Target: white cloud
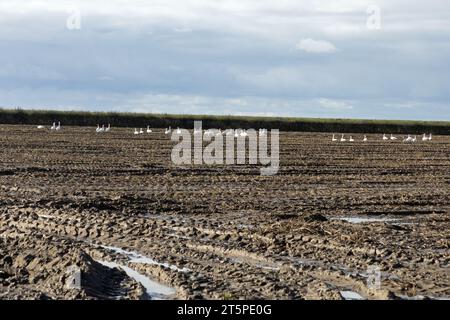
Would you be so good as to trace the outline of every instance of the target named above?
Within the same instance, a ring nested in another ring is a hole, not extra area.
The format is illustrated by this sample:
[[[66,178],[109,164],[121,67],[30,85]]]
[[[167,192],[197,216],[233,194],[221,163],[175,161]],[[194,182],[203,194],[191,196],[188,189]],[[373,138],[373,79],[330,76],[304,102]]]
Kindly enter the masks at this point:
[[[297,42],[296,48],[297,50],[304,51],[310,53],[332,53],[338,50],[337,49],[332,43],[322,40],[316,40],[309,38],[306,39],[302,39],[298,44]]]

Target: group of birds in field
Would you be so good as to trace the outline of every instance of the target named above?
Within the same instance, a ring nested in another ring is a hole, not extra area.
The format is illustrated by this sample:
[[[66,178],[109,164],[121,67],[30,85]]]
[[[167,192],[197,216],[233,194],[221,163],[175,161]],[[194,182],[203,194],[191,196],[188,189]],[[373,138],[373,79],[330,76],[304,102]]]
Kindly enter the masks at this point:
[[[356,140],[351,135],[348,140],[346,139],[344,134],[342,134],[340,139],[336,137],[336,134],[333,134],[332,138],[332,142],[338,142],[338,141],[343,142],[350,141],[348,142],[353,142]],[[415,135],[413,136],[410,134],[401,141],[406,142],[414,143],[418,141],[417,136]],[[395,141],[399,139],[392,134],[389,137],[385,134],[383,134],[382,139],[384,141]],[[424,133],[422,137],[422,142],[432,141],[432,135],[431,133],[428,135]],[[368,139],[367,135],[364,135],[364,136],[362,141],[367,143]]]
[[[209,129],[205,130],[194,128],[194,135],[202,134],[202,131],[205,136],[217,136],[224,135],[229,136],[234,135],[235,138],[242,137],[248,137],[248,132],[244,129],[238,129],[234,130],[230,129],[226,130],[216,129]],[[342,133],[341,138],[336,137],[336,134],[333,134],[332,138],[332,142],[355,142],[355,140],[351,134],[348,139]],[[111,128],[110,123],[106,128],[104,124],[100,127],[97,123],[96,133],[110,132]],[[418,141],[417,135],[409,135],[402,140],[404,142],[414,143]],[[61,122],[57,121],[59,123],[53,122],[50,128],[51,131],[60,131],[62,127],[61,126]],[[389,136],[383,133],[382,140],[385,141],[395,141],[399,139],[392,134]],[[421,140],[424,142],[432,141],[433,138],[431,133],[427,135],[428,134],[423,133]],[[141,127],[139,130],[135,127],[133,134],[136,135],[144,134],[144,131]],[[263,136],[267,135],[267,129],[259,129],[259,136]],[[172,129],[170,126],[163,132],[167,135],[172,133]],[[147,126],[146,133],[151,133],[153,132],[149,125]],[[369,140],[366,134],[361,141],[365,142],[369,141]],[[178,134],[181,134],[182,130],[178,127],[175,132]],[[46,127],[42,125],[38,125],[37,128],[40,129],[45,129]]]
[[[104,127],[106,126],[104,125],[103,124],[101,128],[99,124],[97,124],[96,133],[109,132],[111,129],[110,123],[109,125],[108,123],[108,127]]]
[[[135,135],[144,134],[144,131],[141,127],[138,132],[137,128],[135,128],[133,134]],[[147,126],[146,133],[152,133],[152,128],[151,130],[149,126]]]
[[[52,126],[50,128],[51,131],[60,131],[62,127],[61,128],[61,124],[59,121],[57,126],[56,123],[56,122],[53,122]],[[42,125],[38,125],[37,128],[40,129],[45,129],[46,127]]]
[[[243,129],[235,129],[237,130],[229,129],[225,130],[217,129],[210,129],[204,130],[196,128],[194,128],[194,132],[193,130],[194,135],[202,134],[202,133],[206,136],[219,136],[223,135],[228,136],[234,135],[235,138],[242,137],[246,137],[249,135],[248,134],[247,130]],[[267,135],[267,129],[259,129],[259,136],[262,136]],[[170,127],[166,128],[164,133],[167,135],[172,133],[172,128],[169,126]],[[178,127],[175,132],[178,134],[181,134],[182,130]]]

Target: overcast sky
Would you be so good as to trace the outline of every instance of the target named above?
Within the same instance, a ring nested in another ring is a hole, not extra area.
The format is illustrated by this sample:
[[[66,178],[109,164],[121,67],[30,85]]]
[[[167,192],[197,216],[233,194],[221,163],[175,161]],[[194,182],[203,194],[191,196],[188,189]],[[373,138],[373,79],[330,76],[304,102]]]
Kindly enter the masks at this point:
[[[335,0],[331,1],[301,0],[92,0],[78,1],[50,0],[0,0],[0,106],[8,107],[173,113],[362,118],[450,120],[450,6],[448,0],[409,1],[405,0]],[[379,7],[381,20],[376,19]]]

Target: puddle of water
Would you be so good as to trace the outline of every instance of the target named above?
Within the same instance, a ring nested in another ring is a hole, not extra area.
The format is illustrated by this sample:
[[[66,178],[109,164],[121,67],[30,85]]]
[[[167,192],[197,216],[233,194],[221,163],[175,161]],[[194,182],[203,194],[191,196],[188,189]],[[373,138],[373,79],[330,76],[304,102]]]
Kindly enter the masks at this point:
[[[115,263],[114,262],[100,261],[96,260],[101,264],[107,267],[112,268],[119,268],[123,270],[128,276],[141,284],[145,289],[148,296],[151,300],[161,300],[170,299],[174,295],[176,291],[173,287],[169,287],[154,281],[138,272],[126,266]]]
[[[154,265],[165,267],[178,272],[183,272],[183,273],[191,271],[190,269],[186,268],[178,268],[177,266],[166,263],[162,263],[154,260],[151,258],[145,256],[133,251],[128,251],[118,247],[100,245],[102,248],[113,251],[113,252],[127,256],[130,260],[129,262],[134,263],[138,263]]]
[[[331,217],[328,219],[333,220],[339,220],[344,221],[355,224],[364,223],[385,222],[396,222],[400,219],[396,219],[387,217],[381,217],[361,216],[352,216],[350,217]]]
[[[348,300],[364,300],[366,299],[359,294],[353,291],[340,291],[340,293],[343,299]]]
[[[38,214],[38,217],[46,219],[54,219],[55,217],[50,215],[40,214]]]

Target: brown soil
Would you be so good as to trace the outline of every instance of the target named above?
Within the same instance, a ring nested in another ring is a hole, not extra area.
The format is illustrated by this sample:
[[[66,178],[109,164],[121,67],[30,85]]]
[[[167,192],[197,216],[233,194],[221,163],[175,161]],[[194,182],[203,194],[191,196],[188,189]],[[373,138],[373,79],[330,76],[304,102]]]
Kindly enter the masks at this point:
[[[143,287],[122,270],[101,265],[98,261],[119,262],[156,281],[176,289],[176,298],[203,299],[255,298],[260,299],[342,299],[340,291],[353,291],[368,299],[423,298],[450,297],[449,247],[450,231],[450,137],[436,136],[432,142],[411,144],[381,141],[380,137],[368,136],[374,142],[333,143],[327,134],[282,133],[280,137],[280,171],[275,177],[259,176],[259,166],[196,166],[176,167],[169,161],[173,143],[160,129],[151,134],[134,136],[131,129],[113,129],[111,133],[97,134],[93,128],[66,127],[60,132],[41,131],[31,126],[0,126],[0,299],[132,299],[147,298]],[[65,284],[70,265],[81,269],[81,288],[68,288]],[[367,271],[372,265],[381,269],[381,288],[368,288]],[[153,264],[134,261],[127,255],[101,246],[117,247],[154,259]],[[372,222],[354,224],[337,218],[350,217],[378,218]]]

